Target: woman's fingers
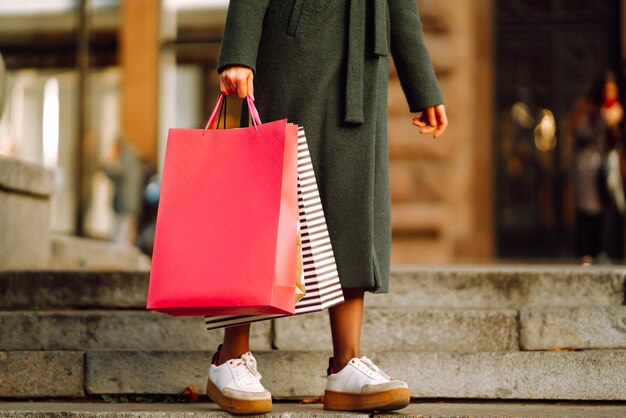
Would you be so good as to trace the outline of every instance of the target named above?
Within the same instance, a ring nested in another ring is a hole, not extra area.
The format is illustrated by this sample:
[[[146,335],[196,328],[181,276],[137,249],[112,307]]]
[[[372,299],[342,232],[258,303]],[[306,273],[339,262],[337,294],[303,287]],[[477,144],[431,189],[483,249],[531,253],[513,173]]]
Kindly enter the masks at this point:
[[[228,77],[228,74],[224,74],[227,70],[221,74],[220,79],[220,90],[224,95],[229,96],[235,92],[236,92],[236,89],[231,81],[230,77]]]
[[[420,132],[422,134],[429,134],[434,132],[437,128],[432,126],[427,126],[427,127],[420,129],[419,133]]]
[[[437,128],[429,126],[428,123],[422,120],[416,118],[413,120],[413,124],[421,129],[418,131],[422,134],[427,134],[433,132]]]
[[[448,122],[445,110],[445,106],[443,104],[430,107],[424,110],[419,117],[413,117],[413,124],[418,127],[421,134],[429,134],[434,133],[433,136],[435,138],[439,137],[445,130],[448,124]]]
[[[227,96],[231,94],[231,89],[229,81],[225,78],[224,77],[220,77],[220,92],[225,95]]]
[[[242,99],[246,98],[248,91],[247,76],[245,77],[241,74],[237,74],[237,75],[234,81],[235,81],[236,87],[236,92],[239,98]]]
[[[247,89],[248,93],[254,102],[254,93],[253,78],[253,74],[251,71],[247,79]]]
[[[426,110],[427,117],[428,123],[431,127],[435,127],[437,126],[437,122],[435,114],[435,110],[434,107],[428,107]]]
[[[229,95],[235,95],[237,94],[237,90],[236,83],[230,78],[228,78],[229,91]]]
[[[433,124],[435,120],[434,112],[431,106],[422,112],[421,118],[423,125],[419,132],[422,134],[428,134],[433,133],[436,128]]]
[[[245,98],[248,94],[253,95],[253,73],[250,68],[241,66],[233,66],[224,70],[220,75],[220,91],[226,95],[236,95],[240,98]]]
[[[435,107],[438,126],[434,134],[434,138],[438,138],[446,130],[448,123],[445,107],[444,105],[439,105]]]
[[[413,120],[413,124],[416,126],[421,128],[426,126],[426,122],[425,122],[419,117],[414,117]]]

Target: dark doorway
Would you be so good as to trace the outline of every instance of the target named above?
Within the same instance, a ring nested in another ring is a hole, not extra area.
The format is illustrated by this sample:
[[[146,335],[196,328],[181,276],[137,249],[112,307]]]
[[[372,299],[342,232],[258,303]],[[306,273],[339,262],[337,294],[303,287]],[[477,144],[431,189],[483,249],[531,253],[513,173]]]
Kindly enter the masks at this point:
[[[570,181],[571,151],[566,135],[566,124],[572,106],[599,72],[606,68],[617,70],[620,62],[619,0],[497,0],[496,5],[496,124],[495,156],[496,168],[497,256],[507,258],[570,258],[574,257],[573,242],[574,212]]]

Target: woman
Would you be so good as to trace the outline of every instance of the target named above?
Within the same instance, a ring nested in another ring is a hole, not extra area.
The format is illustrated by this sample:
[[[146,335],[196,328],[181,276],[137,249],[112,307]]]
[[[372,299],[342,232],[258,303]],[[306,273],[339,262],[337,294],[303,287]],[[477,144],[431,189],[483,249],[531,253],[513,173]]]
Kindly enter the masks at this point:
[[[575,144],[573,171],[574,194],[576,211],[576,220],[575,237],[576,253],[582,264],[598,263],[609,258],[623,258],[623,214],[626,209],[621,170],[621,157],[619,151],[622,147],[620,126],[623,119],[623,109],[618,100],[619,92],[614,74],[610,71],[603,71],[594,81],[586,93],[574,106],[569,128]]]
[[[390,51],[393,55],[401,83],[412,112],[423,112],[412,120],[421,133],[439,137],[447,127],[446,113],[428,53],[423,44],[423,34],[415,0],[231,0],[218,65],[221,93],[245,98],[249,93],[254,99],[263,122],[285,118],[305,128],[332,245],[346,302],[329,309],[334,355],[330,360],[324,408],[335,410],[389,410],[402,408],[410,402],[407,383],[391,379],[359,351],[364,291],[385,294],[388,290],[391,233],[387,135],[387,89]],[[213,357],[207,388],[208,395],[227,411],[242,413],[258,413],[271,410],[271,395],[263,387],[248,345],[249,329],[248,325],[226,329],[223,343]]]

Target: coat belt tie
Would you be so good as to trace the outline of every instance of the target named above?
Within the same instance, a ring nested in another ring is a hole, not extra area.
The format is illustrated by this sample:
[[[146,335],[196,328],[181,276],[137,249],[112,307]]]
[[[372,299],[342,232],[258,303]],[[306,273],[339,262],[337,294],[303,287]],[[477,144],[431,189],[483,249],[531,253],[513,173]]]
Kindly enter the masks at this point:
[[[374,38],[372,54],[378,56],[387,56],[389,52],[388,43],[388,7],[387,0],[350,0],[349,8],[348,41],[347,61],[345,122],[360,124],[364,123],[363,103],[364,99],[364,69],[365,55],[367,10],[370,5],[374,23]]]

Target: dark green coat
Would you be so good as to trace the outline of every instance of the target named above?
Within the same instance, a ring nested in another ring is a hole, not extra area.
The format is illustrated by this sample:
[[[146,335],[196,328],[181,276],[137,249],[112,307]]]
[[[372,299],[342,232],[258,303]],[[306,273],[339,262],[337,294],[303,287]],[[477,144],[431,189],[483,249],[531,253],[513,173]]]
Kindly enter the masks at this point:
[[[393,53],[397,71],[411,111],[416,112],[443,102],[428,53],[424,46],[422,30],[415,0],[231,0],[219,59],[218,72],[231,65],[243,65],[254,69],[255,102],[263,122],[286,118],[291,122],[304,125],[341,282],[344,287],[363,288],[373,292],[387,292],[390,260],[391,218],[387,132],[387,89],[389,65],[389,52]]]

